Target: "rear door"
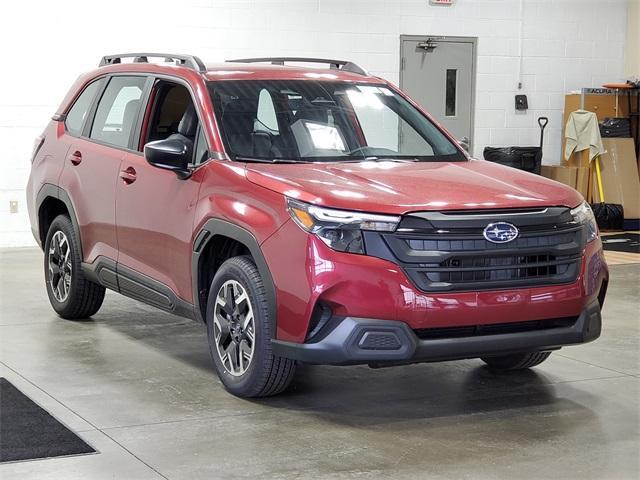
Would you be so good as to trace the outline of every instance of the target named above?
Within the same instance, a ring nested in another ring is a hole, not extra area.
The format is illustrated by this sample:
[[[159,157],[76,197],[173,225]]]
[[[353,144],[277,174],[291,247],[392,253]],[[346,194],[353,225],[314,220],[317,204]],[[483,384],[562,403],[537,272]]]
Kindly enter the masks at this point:
[[[102,80],[99,93],[86,117],[82,122],[81,130],[74,119],[67,117],[67,130],[76,135],[71,142],[59,184],[69,193],[81,231],[81,237],[84,261],[92,264],[98,256],[104,256],[116,261],[118,252],[115,224],[115,189],[121,162],[129,145],[132,128],[137,118],[139,104],[146,76],[115,75]]]

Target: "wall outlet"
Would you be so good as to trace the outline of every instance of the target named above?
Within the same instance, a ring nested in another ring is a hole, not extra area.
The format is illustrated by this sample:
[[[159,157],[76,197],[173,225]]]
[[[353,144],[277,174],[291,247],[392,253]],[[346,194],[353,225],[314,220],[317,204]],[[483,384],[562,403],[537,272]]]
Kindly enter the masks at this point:
[[[11,214],[15,214],[18,213],[18,201],[16,200],[11,200],[9,203],[9,210]]]

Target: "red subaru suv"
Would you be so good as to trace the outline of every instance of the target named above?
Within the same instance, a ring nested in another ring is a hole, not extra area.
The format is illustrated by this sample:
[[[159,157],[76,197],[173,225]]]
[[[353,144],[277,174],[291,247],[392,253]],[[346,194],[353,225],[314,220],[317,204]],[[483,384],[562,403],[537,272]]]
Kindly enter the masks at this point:
[[[212,360],[226,389],[238,396],[265,396],[282,392],[291,380],[296,363],[384,366],[479,357],[496,371],[536,366],[561,346],[590,342],[599,336],[608,274],[593,213],[577,191],[542,177],[469,157],[457,141],[396,87],[349,62],[306,58],[244,59],[206,67],[196,56],[141,53],[105,56],[98,69],[79,77],[35,145],[28,188],[28,205],[34,236],[43,248],[47,293],[54,309],[63,319],[87,318],[100,310],[106,287],[171,313],[206,323]],[[328,64],[328,68],[291,67],[291,62]]]

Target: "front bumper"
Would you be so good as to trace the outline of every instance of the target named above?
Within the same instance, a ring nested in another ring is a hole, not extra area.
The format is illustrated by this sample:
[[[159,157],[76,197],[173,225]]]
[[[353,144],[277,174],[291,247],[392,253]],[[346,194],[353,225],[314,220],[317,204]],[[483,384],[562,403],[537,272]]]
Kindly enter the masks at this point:
[[[307,363],[340,365],[369,364],[381,365],[428,362],[492,356],[520,352],[554,350],[564,346],[590,342],[599,337],[601,330],[601,311],[599,302],[595,300],[588,304],[579,316],[567,326],[558,326],[514,333],[482,334],[461,337],[420,339],[406,323],[398,321],[346,317],[341,319],[335,318],[329,321],[317,336],[317,340],[303,344],[272,339],[273,354]]]
[[[516,286],[491,289],[449,292],[425,292],[418,290],[399,266],[388,260],[376,257],[337,252],[332,250],[316,237],[303,231],[290,219],[261,246],[277,289],[277,340],[297,344],[308,343],[316,326],[313,313],[319,304],[328,307],[336,318],[381,319],[405,323],[412,330],[532,321],[557,318],[578,317],[588,304],[595,300],[608,282],[608,271],[599,240],[588,243],[584,249],[578,279],[573,283],[543,285],[524,288]],[[291,268],[291,265],[304,265],[304,268]]]

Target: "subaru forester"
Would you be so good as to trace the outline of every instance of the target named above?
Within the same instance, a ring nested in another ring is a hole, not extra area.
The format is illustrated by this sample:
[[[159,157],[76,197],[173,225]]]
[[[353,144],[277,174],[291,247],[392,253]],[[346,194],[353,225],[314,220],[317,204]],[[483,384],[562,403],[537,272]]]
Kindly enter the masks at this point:
[[[494,371],[521,369],[537,365],[560,347],[594,341],[601,333],[601,311],[609,278],[593,213],[578,191],[543,177],[470,157],[455,139],[397,87],[350,62],[307,58],[266,58],[238,60],[206,66],[196,56],[136,53],[105,56],[96,70],[80,76],[35,144],[27,191],[32,230],[43,251],[47,294],[54,310],[64,319],[87,318],[99,311],[107,288],[168,312],[205,323],[214,366],[227,391],[242,397],[276,395],[289,385],[297,363],[385,366],[480,357]]]

